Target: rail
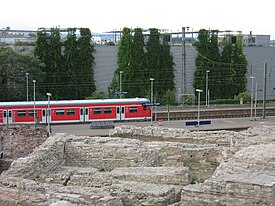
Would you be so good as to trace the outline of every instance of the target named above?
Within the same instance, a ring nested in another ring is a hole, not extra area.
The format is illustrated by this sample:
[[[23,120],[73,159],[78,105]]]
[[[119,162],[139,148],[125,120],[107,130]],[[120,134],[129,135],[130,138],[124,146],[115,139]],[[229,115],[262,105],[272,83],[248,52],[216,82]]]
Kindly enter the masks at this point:
[[[227,118],[233,118],[250,117],[251,115],[251,109],[249,108],[226,108],[224,109],[206,109],[200,110],[200,119],[208,119]],[[197,117],[197,110],[193,109],[195,110],[187,110],[173,111],[173,110],[169,112],[169,119],[172,120],[183,120],[196,119]],[[157,111],[159,112],[154,112],[153,116],[154,120],[155,118],[163,120],[167,120],[168,118],[168,112],[166,111]],[[266,116],[275,116],[275,107],[271,107],[273,108],[266,108]],[[258,108],[256,111],[256,117],[261,117],[262,115],[262,108]],[[253,110],[252,116],[255,117],[255,110]]]

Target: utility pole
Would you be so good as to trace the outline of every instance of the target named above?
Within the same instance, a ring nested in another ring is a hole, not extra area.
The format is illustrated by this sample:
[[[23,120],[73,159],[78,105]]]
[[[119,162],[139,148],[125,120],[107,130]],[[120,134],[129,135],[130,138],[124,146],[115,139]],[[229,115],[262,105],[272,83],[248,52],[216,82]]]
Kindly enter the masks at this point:
[[[262,119],[266,119],[266,95],[267,79],[267,63],[265,63],[264,66],[264,78],[263,93],[263,106],[262,115]]]
[[[254,92],[253,85],[253,81],[255,77],[254,76],[250,76],[251,82],[251,119],[250,119],[252,122],[253,118],[253,100],[254,102],[253,95],[253,90]]]
[[[185,42],[186,29],[189,29],[189,27],[182,27],[182,90],[182,94],[185,94],[186,92],[186,57]]]
[[[28,95],[28,79],[29,73],[26,73],[26,93],[27,103],[29,98]]]
[[[207,70],[206,73],[206,91],[205,89],[206,93],[206,108],[209,108],[209,103],[208,99],[210,98],[208,98],[209,94],[208,83],[208,75],[210,71],[211,70]]]

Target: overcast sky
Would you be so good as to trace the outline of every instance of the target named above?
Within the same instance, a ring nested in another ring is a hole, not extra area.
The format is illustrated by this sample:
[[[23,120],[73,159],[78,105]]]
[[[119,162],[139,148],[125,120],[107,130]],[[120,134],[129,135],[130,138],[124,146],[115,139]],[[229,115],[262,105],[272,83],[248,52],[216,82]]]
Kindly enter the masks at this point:
[[[259,1],[243,0],[232,0],[228,1],[218,0],[140,0],[133,1],[129,0],[78,0],[74,1],[70,0],[3,0],[0,4],[1,8],[0,13],[0,29],[8,26],[12,29],[18,29],[37,30],[37,28],[44,27],[48,28],[58,26],[61,28],[74,27],[89,27],[92,32],[103,32],[126,27],[140,27],[144,29],[150,28],[167,29],[174,31],[181,31],[181,28],[188,26],[195,31],[202,28],[211,29],[241,31],[247,35],[251,30],[253,34],[266,34],[271,35],[271,39],[275,39],[275,0],[263,0]]]

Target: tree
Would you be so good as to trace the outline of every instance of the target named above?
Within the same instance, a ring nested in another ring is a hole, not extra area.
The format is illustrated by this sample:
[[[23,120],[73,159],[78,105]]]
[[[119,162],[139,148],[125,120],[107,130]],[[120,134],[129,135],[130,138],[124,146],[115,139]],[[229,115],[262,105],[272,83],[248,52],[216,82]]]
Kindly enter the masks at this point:
[[[49,44],[50,40],[49,34],[47,32],[45,28],[40,28],[39,30],[38,28],[36,44],[35,48],[34,53],[35,56],[40,59],[40,61],[44,63],[45,65],[45,67],[43,69],[44,75],[43,80],[44,78],[43,93],[49,92],[50,91],[50,87],[49,85],[51,81],[50,77],[49,79],[50,71],[49,64],[50,58],[49,54],[51,49]]]
[[[48,53],[48,60],[47,64],[48,72],[46,78],[46,82],[49,86],[49,88],[47,92],[51,92],[53,96],[54,97],[58,99],[63,97],[62,96],[63,92],[63,88],[61,87],[60,86],[60,82],[63,82],[63,69],[61,47],[61,43],[60,30],[57,28],[51,28],[50,32],[49,41],[49,45],[50,49]]]
[[[221,96],[220,81],[219,81],[222,75],[221,76],[220,66],[219,62],[221,61],[221,56],[219,47],[218,42],[218,30],[212,30],[211,33],[210,41],[209,46],[209,57],[208,57],[211,61],[210,60],[207,64],[208,66],[205,72],[204,76],[206,77],[206,72],[207,70],[210,71],[209,74],[211,78],[209,78],[209,86],[210,96],[215,99],[220,97]],[[205,96],[206,95],[203,95],[203,100]],[[205,92],[206,90],[206,86],[204,90]],[[205,84],[204,84],[205,86],[207,85]]]
[[[145,47],[144,36],[141,28],[135,28],[132,43],[131,55],[132,59],[132,67],[133,69],[130,75],[130,79],[129,96],[132,97],[142,97],[146,95],[146,84],[144,81],[146,77],[145,72],[146,65],[145,52]]]
[[[146,70],[147,78],[145,75],[145,80],[147,87],[148,95],[150,91],[150,83],[149,78],[154,78],[155,79],[154,84],[154,90],[158,92],[155,92],[155,98],[157,94],[161,92],[160,88],[161,82],[161,76],[159,71],[161,67],[161,59],[159,55],[161,53],[160,36],[158,29],[154,28],[151,28],[150,31],[149,38],[146,45]]]
[[[76,28],[68,28],[67,30],[68,34],[67,38],[64,43],[64,71],[64,75],[63,88],[64,94],[63,98],[66,99],[77,99],[79,93],[78,90],[78,86],[79,81],[78,77],[78,72],[77,70],[79,61],[78,60],[77,45],[76,32]]]
[[[93,53],[94,51],[94,47],[91,43],[91,38],[92,36],[89,28],[81,28],[80,31],[80,37],[78,40],[78,53],[79,57],[78,72],[77,71],[79,90],[78,97],[76,98],[82,99],[86,96],[92,95],[94,91],[95,92],[96,88],[94,80],[94,69],[93,71],[94,59]]]
[[[222,52],[221,61],[222,59],[221,75],[220,79],[221,83],[220,87],[222,92],[222,94],[221,98],[224,99],[228,99],[233,97],[234,95],[233,89],[234,85],[233,83],[233,79],[235,75],[234,64],[232,57],[233,52],[233,48],[230,40],[230,36],[227,36],[224,40],[224,47]]]
[[[167,91],[173,91],[174,89],[174,67],[173,57],[170,51],[170,46],[165,38],[163,38],[163,45],[162,43],[161,48],[160,57],[161,67],[159,71],[161,78],[161,83],[159,87],[160,91],[160,95],[163,96],[165,95]]]
[[[43,77],[42,69],[44,65],[39,59],[31,55],[21,54],[15,52],[9,48],[0,48],[0,101],[21,101],[26,99],[26,73],[29,73],[29,85],[32,85],[32,81],[34,78],[37,82],[37,91],[36,98],[38,99],[42,97],[41,92],[41,84],[42,80],[41,77]],[[32,93],[29,98],[31,99],[33,98]],[[30,92],[32,91],[32,87],[30,87]]]
[[[235,69],[235,78],[233,79],[234,89],[235,87],[234,95],[238,95],[238,94],[246,91],[247,79],[246,77],[247,69],[248,62],[245,55],[244,56],[242,45],[242,39],[241,34],[237,36],[236,41],[236,42],[233,54],[233,61],[235,66],[234,71]]]
[[[208,30],[203,29],[199,31],[198,40],[199,40],[197,46],[198,55],[196,59],[196,64],[197,68],[194,75],[194,88],[197,89],[201,89],[205,88],[205,77],[206,71],[210,69],[209,66],[209,53],[210,43],[209,38],[209,34]]]
[[[211,31],[211,37],[209,31],[202,29],[199,33],[197,45],[198,55],[196,59],[196,64],[197,68],[195,72],[194,87],[202,89],[205,88],[206,82],[206,71],[209,70],[210,72],[209,84],[210,96],[214,99],[220,98],[221,99],[225,99],[232,98],[237,95],[241,92],[245,91],[246,87],[246,73],[247,61],[245,55],[243,54],[241,36],[237,37],[237,43],[233,46],[231,40],[232,36],[228,34],[224,39],[221,49],[219,48],[218,41],[218,31]],[[204,96],[201,97],[204,99]]]
[[[173,90],[174,88],[174,69],[173,56],[171,55],[170,48],[166,39],[161,39],[159,31],[156,29],[150,29],[150,33],[148,41],[146,45],[145,44],[144,37],[141,28],[135,28],[133,36],[130,28],[124,28],[122,38],[119,44],[118,59],[118,68],[114,73],[114,77],[109,87],[109,94],[115,91],[119,91],[119,75],[120,71],[123,71],[122,80],[123,86],[123,90],[128,92],[127,97],[150,96],[150,83],[149,79],[152,77],[156,79],[154,83],[156,92],[154,96],[160,98],[163,96],[168,89]]]
[[[132,93],[129,91],[130,85],[130,75],[133,69],[132,68],[132,54],[131,56],[132,39],[131,30],[128,28],[123,28],[121,41],[119,42],[118,57],[118,68],[115,70],[113,79],[109,87],[109,95],[110,95],[114,92],[119,91],[119,80],[120,71],[123,71],[122,79],[123,85],[123,90]]]
[[[85,28],[80,28],[80,38],[76,39],[76,28],[69,28],[67,38],[63,41],[60,36],[60,29],[56,28],[52,28],[51,30],[42,29],[38,29],[38,32],[35,50],[35,54],[41,61],[45,63],[44,74],[45,72],[44,81],[44,93],[48,92],[52,93],[54,99],[82,99],[86,96],[90,95],[95,91],[94,74],[93,70],[94,58],[93,56],[94,48],[91,42],[91,33],[89,29]]]

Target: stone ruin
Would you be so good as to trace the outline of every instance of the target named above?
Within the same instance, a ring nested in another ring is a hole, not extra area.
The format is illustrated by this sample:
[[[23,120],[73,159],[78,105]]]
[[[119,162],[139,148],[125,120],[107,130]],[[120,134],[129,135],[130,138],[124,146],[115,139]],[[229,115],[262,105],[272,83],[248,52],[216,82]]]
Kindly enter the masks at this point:
[[[13,161],[10,168],[2,173],[0,177],[0,205],[6,206],[15,205],[66,205],[70,206],[83,205],[106,205],[115,206],[119,205],[128,206],[137,205],[156,206],[211,205],[273,205],[275,201],[275,127],[268,126],[255,127],[239,132],[229,131],[193,132],[183,129],[176,129],[157,127],[149,127],[143,128],[132,126],[120,126],[110,131],[110,137],[100,137],[76,136],[64,134],[57,134],[48,138],[44,143],[27,156]]]
[[[43,143],[47,138],[47,134],[46,127],[40,125],[35,127],[28,125],[12,125],[4,126],[0,125],[0,152],[1,156],[0,161],[0,175],[4,170],[8,169],[12,161],[17,158],[26,156],[32,152],[37,147]]]

